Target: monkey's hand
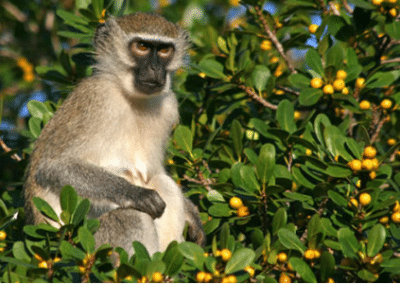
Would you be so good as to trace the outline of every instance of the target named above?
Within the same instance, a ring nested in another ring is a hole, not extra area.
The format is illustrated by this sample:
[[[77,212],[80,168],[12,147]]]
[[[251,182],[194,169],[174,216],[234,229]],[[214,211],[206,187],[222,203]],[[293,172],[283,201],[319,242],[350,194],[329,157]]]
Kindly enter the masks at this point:
[[[130,201],[128,201],[122,206],[133,208],[137,210],[148,214],[154,219],[161,217],[165,209],[166,205],[164,201],[156,191],[150,189],[142,188],[138,188],[134,193],[134,195],[130,196]]]
[[[187,198],[184,199],[185,202],[186,220],[187,221],[189,226],[188,225],[187,237],[189,241],[194,242],[199,245],[203,247],[205,247],[206,243],[206,235],[203,229],[202,223],[199,216],[199,212],[196,206]]]

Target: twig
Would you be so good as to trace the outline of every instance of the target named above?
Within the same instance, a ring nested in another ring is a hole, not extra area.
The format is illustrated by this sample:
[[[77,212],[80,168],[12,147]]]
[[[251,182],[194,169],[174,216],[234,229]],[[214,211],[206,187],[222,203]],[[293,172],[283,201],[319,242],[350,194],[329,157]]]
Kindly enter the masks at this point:
[[[324,13],[326,14],[328,11],[324,2],[324,0],[319,0],[320,5],[323,10]]]
[[[348,4],[346,0],[342,0],[343,6],[345,9],[349,14],[353,14],[353,10],[349,4]]]
[[[295,94],[293,95],[300,96],[300,93],[289,88],[284,86],[278,85],[276,85],[276,88],[280,89],[288,93]]]
[[[382,59],[381,64],[398,63],[400,62],[400,58],[395,58],[391,59],[383,60]]]
[[[337,9],[334,2],[329,2],[330,9],[331,9],[334,15],[339,16],[340,16],[340,13]]]
[[[390,117],[389,116],[385,116],[379,123],[375,131],[375,132],[371,138],[371,144],[375,142],[376,141],[383,126],[385,122],[389,121]]]
[[[245,85],[239,85],[238,87],[244,91],[245,91],[248,96],[259,103],[268,108],[275,110],[277,109],[277,106],[270,103],[265,100],[256,94],[252,89],[252,88],[244,86]]]
[[[6,11],[13,15],[19,22],[25,22],[29,19],[28,18],[25,13],[21,12],[17,7],[8,1],[4,1],[2,5]]]
[[[12,149],[7,146],[4,141],[0,138],[0,144],[4,151],[7,153],[12,151]],[[22,160],[19,156],[19,155],[15,153],[11,155],[11,158],[19,162]]]
[[[262,14],[262,10],[259,6],[255,6],[255,9],[264,30],[271,40],[282,57],[285,61],[292,74],[298,73],[297,72],[292,63],[286,55],[282,45],[277,38],[270,28],[266,20]]]

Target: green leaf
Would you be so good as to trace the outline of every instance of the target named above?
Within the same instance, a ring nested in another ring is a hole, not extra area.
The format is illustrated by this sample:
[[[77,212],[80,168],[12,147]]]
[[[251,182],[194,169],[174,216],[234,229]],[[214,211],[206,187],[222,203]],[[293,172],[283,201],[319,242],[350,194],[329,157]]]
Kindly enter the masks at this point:
[[[369,282],[375,282],[377,280],[379,276],[377,276],[373,273],[366,269],[361,269],[363,270],[358,271],[357,275],[363,280]]]
[[[165,274],[170,276],[172,277],[181,270],[182,265],[183,266],[184,262],[184,258],[182,254],[180,252],[179,247],[176,241],[174,241],[170,243],[165,252],[162,260],[167,266],[165,270]]]
[[[264,90],[268,81],[268,80],[271,75],[270,70],[264,65],[256,65],[252,73],[252,78],[254,85],[255,89],[256,89],[260,92]]]
[[[266,184],[268,182],[272,175],[274,171],[275,165],[275,148],[273,144],[264,144],[261,148],[260,153],[257,159],[256,165],[257,175],[262,184]]]
[[[68,213],[72,215],[72,214],[76,208],[78,199],[78,196],[75,190],[72,186],[68,185],[67,185],[63,187],[63,188],[60,195],[60,202],[62,210],[67,211]]]
[[[293,133],[297,129],[294,118],[294,108],[293,103],[288,100],[285,99],[279,103],[276,114],[276,118],[279,124],[282,129],[288,131],[289,133]]]
[[[82,221],[83,221],[89,211],[90,207],[90,202],[89,200],[85,198],[79,204],[74,213],[72,220],[72,224],[77,225]]]
[[[309,239],[318,234],[321,230],[321,226],[320,217],[318,214],[314,214],[308,223],[307,227],[308,233],[308,239]]]
[[[227,248],[228,244],[228,240],[230,236],[230,229],[228,223],[224,223],[222,226],[220,233],[219,238],[220,247],[223,248]]]
[[[334,66],[337,71],[341,66],[342,66],[344,58],[344,51],[340,45],[341,44],[337,43],[329,49],[326,55],[326,66]]]
[[[57,222],[59,222],[59,219],[56,213],[52,207],[44,200],[40,198],[36,197],[33,197],[33,202],[38,210],[47,217]]]
[[[229,49],[228,51],[226,40],[223,37],[219,36],[217,42],[218,46],[220,50],[227,54],[229,53]]]
[[[216,190],[210,190],[207,194],[207,199],[212,202],[225,202],[225,200],[221,193],[220,193]]]
[[[60,245],[60,250],[62,255],[66,258],[70,258],[75,259],[82,260],[85,258],[86,254],[81,250],[75,247],[67,241],[63,240]]]
[[[213,205],[208,209],[208,213],[213,216],[216,217],[229,217],[231,214],[231,210],[228,204],[224,203],[222,204],[218,203]]]
[[[147,250],[143,244],[137,241],[134,241],[132,244],[132,245],[134,249],[135,254],[138,259],[145,260],[151,260],[151,258]]]
[[[201,247],[194,243],[190,242],[184,242],[179,244],[179,250],[182,255],[193,262],[197,269],[202,270],[205,260],[204,251]]]
[[[279,208],[274,215],[272,222],[272,232],[274,236],[287,222],[287,214],[286,209],[282,207],[283,208]]]
[[[392,72],[377,72],[370,77],[368,79],[365,83],[369,88],[378,88],[388,86],[390,85],[397,79]]]
[[[288,78],[289,83],[295,88],[300,89],[304,89],[310,86],[310,78],[305,76],[305,75],[298,73],[294,74],[291,74]]]
[[[209,77],[216,79],[223,79],[226,77],[223,71],[224,71],[224,66],[216,60],[208,58],[205,58],[200,61],[198,66],[200,70],[206,74]]]
[[[86,252],[90,253],[90,254],[94,252],[95,245],[95,241],[94,237],[90,231],[85,227],[80,227],[78,231],[79,240],[82,246]]]
[[[244,188],[244,182],[241,176],[240,171],[244,164],[240,162],[236,162],[231,168],[231,178],[235,186]]]
[[[306,59],[306,65],[319,75],[320,77],[324,77],[324,69],[322,63],[321,57],[318,53],[314,48],[310,48],[306,54],[305,61]]]
[[[235,251],[234,252],[232,256],[227,263],[225,269],[225,273],[227,274],[231,274],[239,271],[243,269],[251,264],[255,257],[255,253],[253,250],[246,248],[242,248]]]
[[[327,251],[324,251],[321,256],[320,261],[320,266],[321,280],[324,282],[326,282],[328,278],[332,276],[334,272],[335,268],[335,260],[332,254]]]
[[[235,119],[232,123],[230,134],[233,143],[233,147],[238,158],[239,157],[240,157],[242,153],[243,147],[243,130],[241,125],[239,121]]]
[[[23,242],[21,241],[16,241],[14,244],[12,249],[13,255],[16,259],[27,262],[30,262],[30,258],[31,259],[25,250],[25,246]]]
[[[386,231],[382,224],[377,224],[369,231],[368,235],[367,252],[367,256],[371,257],[375,256],[382,248],[385,242],[386,238]]]
[[[299,103],[304,106],[310,106],[316,104],[323,95],[323,91],[321,89],[311,88],[305,88],[300,90]]]
[[[352,229],[346,228],[340,228],[338,232],[338,240],[342,247],[342,251],[344,255],[344,256],[352,258],[357,256],[357,251],[358,253],[360,247],[358,242],[353,231],[350,230]]]
[[[316,277],[315,276],[312,271],[310,267],[306,262],[301,259],[297,257],[291,257],[289,260],[289,262],[295,271],[299,274],[304,281],[311,283],[317,283]]]
[[[38,138],[41,132],[41,119],[40,119],[36,117],[31,117],[28,122],[29,128],[29,130],[34,137],[34,138]]]
[[[385,24],[385,29],[387,33],[388,33],[391,38],[398,40],[400,40],[400,22],[396,21],[393,20]]]
[[[306,249],[307,249],[297,236],[296,234],[295,234],[291,231],[285,228],[281,228],[278,232],[278,236],[279,240],[282,244],[284,246],[288,249],[294,249],[302,253],[303,254]]]
[[[183,125],[178,125],[175,130],[174,135],[174,140],[177,145],[183,150],[186,152],[191,153],[192,151],[193,137],[192,133],[188,127]]]
[[[330,164],[326,170],[325,170],[328,175],[332,177],[340,178],[344,178],[348,177],[352,175],[352,171],[349,168],[342,165],[336,164]]]
[[[33,100],[32,100],[28,102],[27,107],[29,111],[29,112],[32,116],[33,117],[43,120],[44,115],[48,113],[50,113],[49,112],[46,106],[41,102]]]
[[[260,186],[257,180],[254,167],[246,165],[247,166],[243,166],[240,170],[240,174],[243,181],[243,186],[245,190],[252,193],[255,191],[260,189]]]
[[[83,25],[87,25],[88,23],[88,21],[84,18],[80,16],[74,14],[70,12],[60,9],[59,8],[56,12],[57,15],[63,19],[66,23],[66,24],[73,23],[77,23]]]

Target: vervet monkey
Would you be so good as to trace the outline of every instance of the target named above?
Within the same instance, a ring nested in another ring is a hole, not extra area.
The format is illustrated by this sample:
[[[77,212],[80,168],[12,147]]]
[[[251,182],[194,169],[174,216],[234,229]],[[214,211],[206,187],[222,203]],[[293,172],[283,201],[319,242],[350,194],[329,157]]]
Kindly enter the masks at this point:
[[[90,217],[99,217],[101,227],[95,234],[96,244],[109,243],[114,246],[122,246],[128,253],[133,254],[132,241],[141,241],[151,254],[165,249],[172,240],[183,241],[184,222],[189,221],[188,238],[203,246],[205,237],[197,209],[183,194],[178,185],[167,175],[163,165],[165,148],[173,125],[178,121],[177,99],[171,89],[171,79],[175,70],[181,66],[188,46],[187,33],[176,25],[156,14],[136,13],[117,18],[111,17],[96,32],[94,43],[97,61],[94,75],[81,81],[44,128],[36,143],[28,168],[25,186],[26,214],[29,223],[51,222],[39,213],[33,205],[32,197],[36,196],[45,200],[60,214],[59,194],[63,185],[72,185],[80,196],[91,200]]]

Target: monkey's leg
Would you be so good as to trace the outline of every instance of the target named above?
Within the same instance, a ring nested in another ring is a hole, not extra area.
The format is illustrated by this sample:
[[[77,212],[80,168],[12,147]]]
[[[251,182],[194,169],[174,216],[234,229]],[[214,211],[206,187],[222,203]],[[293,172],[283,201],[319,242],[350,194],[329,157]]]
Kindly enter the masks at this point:
[[[67,159],[51,160],[43,159],[38,166],[35,177],[37,184],[44,188],[50,188],[59,190],[65,185],[72,185],[80,196],[90,199],[92,203],[98,202],[100,206],[105,210],[112,210],[117,207],[132,208],[146,213],[155,218],[161,216],[165,207],[165,203],[156,191],[134,185],[125,179],[114,174],[98,166],[76,160]]]
[[[183,233],[185,222],[184,197],[180,188],[171,177],[163,173],[153,177],[148,184],[149,186],[157,191],[166,204],[165,210],[162,216],[158,219],[154,220],[155,225],[160,241],[160,247],[161,251],[165,250],[169,243],[175,240],[179,242],[184,241],[183,237]]]
[[[134,251],[132,245],[132,241],[139,241],[145,246],[149,253],[151,255],[158,251],[159,251],[158,237],[154,222],[154,221],[148,214],[128,208],[122,208],[106,213],[99,218],[101,226],[94,236],[95,238],[97,247],[104,243],[108,243],[115,247],[121,247],[125,249],[129,255],[133,255]]]

